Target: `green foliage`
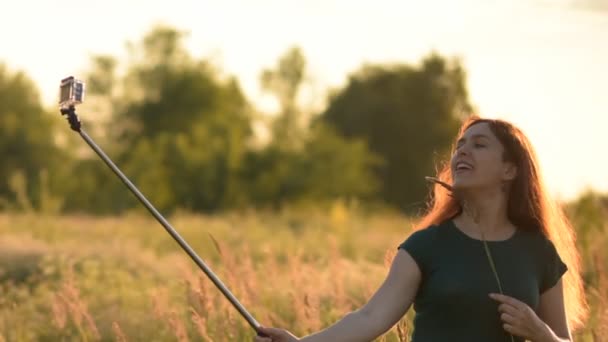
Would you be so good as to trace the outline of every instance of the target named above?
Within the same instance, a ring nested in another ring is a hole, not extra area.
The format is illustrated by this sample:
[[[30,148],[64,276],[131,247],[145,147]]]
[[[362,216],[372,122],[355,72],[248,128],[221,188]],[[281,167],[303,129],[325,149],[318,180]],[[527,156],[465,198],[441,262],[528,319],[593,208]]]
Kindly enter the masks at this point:
[[[597,239],[597,234],[601,234],[605,230],[608,213],[608,196],[589,190],[567,205],[566,210],[568,214],[576,224],[577,234],[577,241],[581,248],[581,256],[585,264],[599,264],[608,265],[608,259],[599,252],[606,247]],[[600,275],[599,272],[594,272],[594,268],[589,268],[585,276],[588,281],[594,283],[598,283]]]
[[[381,163],[381,159],[371,153],[364,142],[358,139],[346,139],[336,134],[330,127],[320,124],[315,126],[308,136],[302,148],[295,150],[282,148],[277,141],[263,150],[250,153],[247,160],[248,167],[243,178],[248,180],[248,192],[257,206],[269,204],[276,208],[288,203],[301,203],[310,202],[319,204],[341,198],[362,199],[373,198],[378,185],[371,171],[374,166]]]
[[[570,216],[579,224],[577,228],[579,232],[586,236],[595,232],[603,230],[606,216],[608,216],[608,197],[590,190],[581,195],[577,200],[569,204],[566,208]]]
[[[153,28],[139,43],[130,45],[126,76],[116,76],[117,62],[110,56],[96,56],[93,61],[93,67],[88,77],[94,102],[100,109],[107,108],[110,114],[98,142],[125,173],[160,210],[170,211],[179,207],[196,211],[209,211],[238,206],[245,197],[240,188],[238,175],[243,167],[243,158],[251,132],[249,116],[250,109],[235,79],[225,78],[206,61],[193,59],[182,44],[184,34],[168,27]],[[74,168],[85,175],[80,186],[71,189],[69,198],[80,198],[69,202],[72,209],[84,209],[94,212],[118,212],[138,205],[120,182],[108,180],[108,176],[115,177],[105,166],[86,157]],[[96,188],[100,184],[107,184],[103,189]]]
[[[273,141],[263,149],[253,149],[249,144],[253,137],[251,128],[252,110],[234,79],[222,77],[212,65],[203,60],[196,61],[185,50],[182,43],[183,34],[166,27],[156,27],[139,43],[130,45],[130,61],[125,77],[116,77],[117,62],[109,56],[96,56],[89,76],[94,107],[112,113],[103,130],[99,131],[100,143],[134,183],[160,211],[169,212],[178,208],[207,212],[250,206],[262,207],[267,206],[277,207],[294,202],[319,202],[340,198],[370,198],[378,188],[371,169],[380,159],[370,153],[365,143],[359,139],[343,139],[322,124],[310,130],[302,121],[302,111],[298,108],[296,99],[305,74],[305,59],[300,49],[292,48],[280,59],[276,69],[264,70],[262,77],[262,86],[277,97],[282,108],[273,125]],[[79,160],[73,171],[82,176],[77,185],[70,188],[66,203],[67,209],[83,209],[94,213],[117,212],[139,206],[109,171],[92,157]]]
[[[36,88],[32,82],[21,72],[11,72],[4,65],[0,64],[0,154],[2,158],[0,165],[0,198],[3,198],[4,206],[12,205],[12,209],[30,210],[41,207],[41,190],[43,179],[48,180],[49,172],[54,176],[56,168],[63,161],[64,155],[56,146],[54,140],[53,131],[58,119],[54,120],[51,115],[42,108]]]
[[[384,200],[404,210],[417,209],[412,204],[423,200],[428,190],[423,177],[435,174],[435,166],[440,157],[445,157],[458,130],[460,115],[469,111],[464,71],[458,62],[448,62],[438,55],[432,54],[424,59],[420,68],[407,65],[383,66],[367,66],[351,76],[347,86],[332,97],[327,109],[320,118],[334,127],[341,134],[347,137],[357,137],[366,139],[372,151],[383,157],[386,163],[375,171],[381,182],[381,195]]]
[[[222,80],[217,72],[206,62],[191,60],[181,44],[181,34],[169,28],[159,28],[145,36],[143,44],[143,60],[132,68],[127,78],[130,89],[139,89],[140,96],[129,100],[125,111],[117,113],[116,121],[131,120],[137,129],[124,135],[121,140],[132,148],[124,151],[122,159],[128,161],[124,168],[161,208],[171,210],[178,206],[192,210],[210,211],[238,205],[240,196],[237,175],[243,167],[242,161],[246,142],[251,134],[248,115],[249,107],[235,79]]]
[[[371,171],[374,166],[381,164],[381,159],[370,152],[365,142],[360,139],[345,139],[335,133],[333,128],[320,124],[315,126],[310,138],[305,146],[303,156],[296,165],[294,179],[300,179],[303,185],[304,197],[314,200],[333,199],[342,197],[349,198],[368,198],[376,192],[378,185]]]
[[[418,68],[406,65],[365,67],[352,76],[347,86],[332,98],[326,111],[317,119],[298,102],[300,91],[309,79],[305,54],[297,47],[289,48],[278,60],[276,65],[260,72],[261,88],[276,98],[279,108],[269,127],[271,141],[264,146],[256,145],[252,127],[256,111],[248,102],[235,78],[226,75],[210,61],[193,57],[184,46],[184,33],[168,26],[156,26],[138,42],[128,44],[127,60],[105,55],[94,56],[86,76],[87,100],[78,110],[85,130],[157,208],[168,213],[180,208],[191,211],[210,212],[249,207],[281,207],[287,204],[322,204],[336,199],[363,200],[368,203],[383,201],[403,209],[413,208],[412,202],[423,202],[427,189],[422,177],[434,173],[435,160],[447,151],[458,126],[458,114],[469,109],[462,67],[456,62],[449,62],[436,55],[428,56]],[[115,213],[142,207],[120,181],[64,122],[58,130],[59,114],[45,113],[30,81],[21,73],[12,74],[0,66],[0,151],[4,157],[0,170],[0,208],[50,213],[82,211],[96,214]]]
[[[292,47],[282,55],[274,68],[264,70],[261,75],[262,88],[275,96],[280,106],[279,114],[272,121],[272,142],[262,150],[252,151],[247,156],[247,167],[243,175],[252,203],[259,207],[269,204],[276,208],[288,203],[314,203],[318,205],[341,198],[356,199],[371,199],[379,186],[370,170],[381,163],[381,159],[371,153],[363,140],[355,138],[346,139],[336,134],[334,130],[322,123],[309,127],[307,120],[308,114],[297,103],[299,92],[307,77],[306,60],[301,50],[297,47]]]
[[[306,128],[303,121],[303,114],[297,103],[299,91],[305,80],[306,74],[306,61],[303,52],[297,47],[292,47],[281,56],[275,68],[264,70],[261,75],[261,85],[264,90],[273,94],[278,100],[280,107],[280,112],[278,117],[274,121],[272,127],[272,132],[275,143],[279,148],[287,148],[287,149],[300,147],[303,141]]]

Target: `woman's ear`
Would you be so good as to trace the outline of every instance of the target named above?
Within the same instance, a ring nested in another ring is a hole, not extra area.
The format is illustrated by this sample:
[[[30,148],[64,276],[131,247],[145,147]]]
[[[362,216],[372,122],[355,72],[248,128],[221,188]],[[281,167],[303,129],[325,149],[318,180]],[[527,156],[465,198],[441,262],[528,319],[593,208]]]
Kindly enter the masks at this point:
[[[506,162],[504,167],[503,170],[503,180],[508,181],[513,180],[517,175],[517,167],[516,165],[510,162]]]

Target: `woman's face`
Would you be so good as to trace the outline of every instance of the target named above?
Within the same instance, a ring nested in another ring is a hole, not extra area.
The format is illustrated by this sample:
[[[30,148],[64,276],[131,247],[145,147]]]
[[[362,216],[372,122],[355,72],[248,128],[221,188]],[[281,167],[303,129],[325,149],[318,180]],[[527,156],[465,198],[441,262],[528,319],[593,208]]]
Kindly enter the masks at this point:
[[[454,189],[466,189],[493,188],[500,187],[504,181],[510,180],[514,178],[516,173],[516,168],[510,163],[503,161],[503,146],[491,130],[488,123],[482,122],[471,126],[460,136],[454,153],[451,160],[451,169]]]

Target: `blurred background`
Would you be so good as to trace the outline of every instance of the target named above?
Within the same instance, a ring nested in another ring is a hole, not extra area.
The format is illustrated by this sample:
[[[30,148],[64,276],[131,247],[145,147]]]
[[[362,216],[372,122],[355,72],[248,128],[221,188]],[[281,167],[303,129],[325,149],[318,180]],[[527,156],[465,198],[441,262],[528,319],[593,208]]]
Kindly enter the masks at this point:
[[[90,135],[211,266],[262,324],[282,327],[302,335],[321,329],[364,304],[382,281],[398,244],[408,236],[413,222],[426,206],[430,187],[425,181],[447,158],[462,120],[471,114],[508,120],[524,130],[534,145],[548,189],[561,202],[576,228],[591,312],[589,324],[575,335],[579,341],[604,341],[608,333],[608,253],[601,247],[608,245],[608,153],[606,80],[608,76],[608,1],[604,0],[528,0],[388,1],[360,2],[333,0],[185,1],[23,1],[3,4],[0,19],[0,291],[0,341],[59,340],[236,341],[251,339],[252,331],[117,178],[69,126],[57,111],[59,80],[71,74],[86,82],[85,104],[78,107],[79,116]],[[379,341],[408,341],[412,331],[411,311]]]

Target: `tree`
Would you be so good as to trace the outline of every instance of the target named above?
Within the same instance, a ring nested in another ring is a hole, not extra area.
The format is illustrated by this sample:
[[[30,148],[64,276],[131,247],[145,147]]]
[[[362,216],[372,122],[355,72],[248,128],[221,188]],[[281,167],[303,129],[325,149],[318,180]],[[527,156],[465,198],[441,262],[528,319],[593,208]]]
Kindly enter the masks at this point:
[[[56,166],[60,163],[63,155],[55,145],[53,132],[56,122],[42,107],[35,85],[21,72],[10,72],[5,65],[0,64],[0,154],[2,158],[0,165],[0,198],[4,198],[5,202],[12,203],[18,202],[26,209],[41,207],[41,196],[45,190],[42,186],[56,170]]]
[[[243,166],[242,161],[251,132],[249,116],[250,108],[236,80],[231,77],[225,77],[207,61],[194,59],[186,50],[183,44],[184,33],[169,27],[154,27],[140,42],[129,45],[129,63],[124,76],[118,77],[113,73],[117,68],[115,61],[110,57],[94,57],[94,67],[89,75],[94,94],[102,102],[108,104],[112,115],[106,126],[113,159],[159,209],[169,211],[179,207],[199,211],[211,211],[238,205],[243,202],[245,197],[240,189],[238,174]],[[89,202],[89,209],[119,211],[136,205],[134,197],[126,195],[127,191],[119,182],[110,181],[103,203]],[[92,165],[90,160],[83,160],[79,168],[89,171]],[[104,166],[103,175],[95,176],[98,182],[105,180],[110,173]]]
[[[293,47],[280,57],[275,69],[267,69],[262,72],[261,77],[261,85],[264,90],[273,94],[277,98],[280,108],[279,116],[274,120],[272,128],[273,139],[278,145],[278,147],[290,149],[301,147],[303,142],[306,128],[303,119],[303,113],[297,103],[297,99],[300,88],[305,80],[306,70],[306,61],[303,53],[299,47]]]
[[[321,123],[311,126],[305,120],[305,111],[297,104],[298,92],[306,77],[306,60],[300,48],[293,47],[280,57],[275,69],[264,70],[261,76],[261,86],[275,96],[280,104],[279,116],[273,121],[272,140],[264,149],[247,153],[247,165],[242,178],[247,180],[248,192],[252,202],[258,205],[272,204],[276,208],[288,203],[313,202],[317,204],[339,198],[352,198],[367,199],[377,190],[377,183],[371,171],[373,166],[378,164],[382,161],[369,151],[365,143],[359,139],[346,139],[336,134],[334,130]]]
[[[458,130],[462,114],[470,111],[465,82],[465,72],[458,61],[447,61],[434,53],[424,58],[420,67],[406,65],[384,66],[366,66],[350,77],[347,86],[330,98],[328,107],[319,119],[334,127],[342,136],[363,138],[368,142],[371,150],[381,156],[385,161],[384,165],[377,167],[375,171],[381,182],[381,195],[385,201],[407,211],[419,208],[428,189],[423,177],[427,175],[434,175],[438,157],[445,157]]]
[[[179,205],[188,209],[210,211],[236,205],[241,199],[238,175],[247,141],[251,133],[248,113],[250,109],[235,78],[223,79],[210,63],[194,60],[185,50],[182,43],[183,35],[171,28],[159,27],[149,33],[144,39],[138,51],[143,58],[133,67],[127,77],[129,89],[135,93],[125,112],[118,112],[121,117],[134,122],[135,131],[123,137],[123,142],[132,145],[134,149],[126,150],[124,156],[129,159],[128,168],[142,184],[156,193],[156,199],[163,207],[172,208]]]
[[[272,205],[275,209],[290,203],[309,203],[319,204],[337,199],[350,199],[367,200],[372,199],[378,188],[378,183],[372,171],[373,167],[381,164],[382,159],[370,152],[365,142],[360,139],[346,139],[335,133],[333,129],[319,122],[310,131],[301,150],[292,150],[279,147],[278,144],[271,144],[261,151],[250,151],[247,155],[247,166],[244,170],[243,178],[247,180],[247,191],[252,202],[257,206]]]

